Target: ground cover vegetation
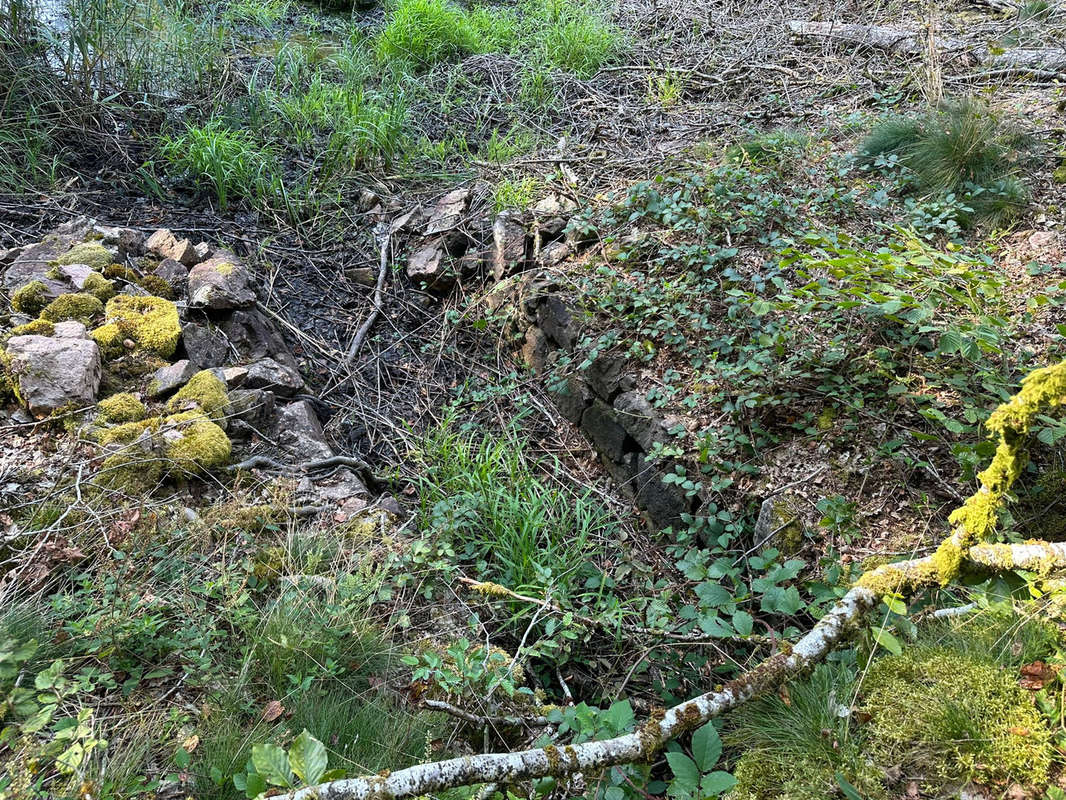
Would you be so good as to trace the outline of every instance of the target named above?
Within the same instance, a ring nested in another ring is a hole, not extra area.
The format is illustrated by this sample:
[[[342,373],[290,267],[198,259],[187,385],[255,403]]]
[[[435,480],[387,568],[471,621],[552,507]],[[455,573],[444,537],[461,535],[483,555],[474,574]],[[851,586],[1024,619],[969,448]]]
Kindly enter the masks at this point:
[[[208,205],[207,224],[264,225],[263,272],[311,295],[340,280],[331,241],[369,234],[349,213],[366,200],[401,210],[403,193],[485,177],[492,211],[524,211],[561,188],[581,203],[562,236],[584,245],[550,271],[581,332],[535,376],[507,361],[506,331],[472,282],[443,301],[402,285],[373,355],[342,379],[320,325],[340,326],[333,309],[290,322],[310,364],[324,351],[335,369],[317,385],[337,441],[374,441],[374,487],[397,498],[345,519],[310,514],[291,484],[224,467],[230,453],[157,471],[130,497],[86,487],[77,468],[44,475],[38,496],[12,499],[0,518],[16,534],[0,544],[0,798],[252,798],[453,757],[547,745],[562,763],[570,747],[648,729],[668,708],[791,648],[868,570],[930,549],[997,451],[984,423],[1030,371],[1065,359],[1066,246],[1061,239],[1060,142],[1017,108],[1057,102],[1060,89],[1038,84],[1003,99],[971,82],[943,81],[930,54],[867,84],[860,68],[831,82],[835,61],[817,61],[820,77],[795,87],[797,58],[767,57],[776,84],[757,85],[764,9],[735,9],[733,28],[706,10],[612,7],[589,0],[524,0],[507,6],[434,0],[310,5],[284,0],[82,2],[61,8],[0,0],[0,189],[9,197],[63,195],[77,176],[147,196],[155,207]],[[425,794],[451,800],[586,797],[591,800],[960,797],[1066,798],[1066,673],[1061,634],[1063,583],[1046,568],[971,573],[908,597],[889,592],[847,642],[797,680],[687,733],[638,763]],[[678,525],[654,531],[550,406],[550,395],[609,355],[628,364],[641,395],[669,426],[647,455],[693,503]],[[180,344],[169,300],[136,296],[103,279],[53,301],[42,281],[10,293],[19,333],[51,334],[63,320],[110,321],[92,333],[111,358],[132,346],[170,356]],[[1051,408],[1035,416],[1025,464],[994,517],[997,541],[1060,540],[1066,527],[1066,422]],[[1058,6],[1031,2],[1008,16],[989,48],[1040,47],[1062,39]],[[131,442],[160,423],[138,396],[122,393],[98,404],[104,439]],[[43,450],[89,446],[75,414],[31,424]],[[734,124],[708,122],[707,96],[769,96],[767,114],[725,106]],[[168,316],[162,337],[148,342],[135,325],[148,309]],[[165,408],[177,417],[193,389],[219,380],[202,371]],[[212,427],[226,412],[198,394],[195,424]],[[741,50],[712,58],[692,44],[711,35]],[[579,130],[575,109],[618,108]]]

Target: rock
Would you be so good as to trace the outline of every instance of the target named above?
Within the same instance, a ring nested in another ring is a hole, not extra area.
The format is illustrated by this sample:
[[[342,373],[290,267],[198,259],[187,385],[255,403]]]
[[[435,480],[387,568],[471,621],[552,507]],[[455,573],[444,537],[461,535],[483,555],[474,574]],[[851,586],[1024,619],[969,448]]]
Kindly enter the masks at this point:
[[[538,305],[536,312],[536,325],[542,329],[549,339],[556,347],[568,350],[572,349],[577,337],[573,327],[572,317],[567,307],[558,297],[550,296]]]
[[[613,405],[618,414],[616,418],[618,422],[646,453],[651,451],[655,443],[666,443],[670,438],[658,415],[643,395],[635,390],[620,393],[615,399]]]
[[[222,333],[204,324],[188,323],[183,327],[182,332],[185,349],[188,359],[198,369],[205,369],[224,365],[229,360],[230,344],[227,337]]]
[[[86,326],[80,322],[72,320],[55,323],[53,336],[56,338],[73,339],[90,339]]]
[[[52,297],[62,294],[65,289],[63,282],[48,278],[47,274],[51,268],[51,263],[70,250],[73,244],[81,239],[85,232],[77,229],[70,234],[53,234],[46,237],[41,241],[21,248],[3,274],[0,287],[11,291],[38,279],[47,285]]]
[[[551,348],[546,335],[543,330],[535,326],[530,326],[525,333],[525,339],[520,349],[520,356],[525,364],[538,375],[543,373],[546,365],[547,358]]]
[[[275,395],[271,392],[260,389],[234,389],[229,392],[230,412],[231,422],[239,420],[259,430],[264,430],[269,427],[269,422],[273,418],[275,410]]]
[[[334,454],[332,448],[327,442],[320,422],[310,402],[306,400],[299,400],[280,409],[275,420],[275,436],[279,444],[298,460],[304,462],[328,458]]]
[[[493,262],[493,275],[496,280],[501,280],[508,275],[520,271],[524,264],[526,256],[526,228],[518,222],[509,213],[505,212],[498,215],[493,224],[493,239],[494,243]]]
[[[247,367],[238,366],[221,369],[221,379],[231,388],[236,388],[243,385],[248,377],[249,371]]]
[[[141,256],[145,251],[145,237],[141,232],[133,228],[96,226],[95,230],[100,236],[103,244],[116,247],[119,260],[123,260],[128,256]]]
[[[102,375],[99,349],[93,340],[74,338],[53,338],[41,336],[18,336],[8,340],[6,351],[11,375],[17,380],[19,395],[33,414],[41,416],[70,405],[83,406],[94,403]]]
[[[439,200],[430,215],[423,230],[423,236],[431,236],[455,229],[461,224],[471,193],[469,189],[461,188],[450,192]]]
[[[147,395],[154,399],[162,399],[172,394],[189,381],[200,369],[187,358],[157,369],[147,388]]]
[[[219,324],[229,344],[239,355],[241,361],[249,362],[268,357],[298,372],[298,365],[287,343],[271,320],[256,309],[251,308],[234,312]]]
[[[237,258],[229,254],[216,256],[193,267],[188,276],[189,306],[196,307],[223,310],[246,307],[255,304],[256,294],[252,286],[253,277],[249,268]]]
[[[444,243],[439,239],[434,239],[425,243],[409,256],[406,268],[407,276],[413,281],[423,285],[428,289],[434,291],[445,291],[455,284],[455,276],[448,262]]]
[[[199,261],[195,248],[188,239],[178,240],[169,229],[158,229],[148,239],[145,246],[148,251],[164,259],[174,259],[188,266],[194,265]]]
[[[542,247],[538,253],[537,258],[538,263],[544,266],[556,266],[564,261],[571,255],[572,251],[570,245],[565,242],[558,241],[548,243]]]
[[[297,485],[297,492],[310,494],[322,501],[340,504],[348,507],[355,506],[352,511],[366,506],[365,502],[352,503],[353,500],[362,500],[370,494],[360,478],[351,469],[343,468],[321,478],[314,478],[306,477]]]
[[[685,496],[685,491],[676,484],[663,483],[664,471],[651,461],[638,454],[634,471],[635,499],[637,504],[656,528],[677,527],[682,525],[682,515],[691,513],[695,500]]]
[[[635,381],[631,376],[624,374],[625,361],[616,357],[605,355],[596,358],[585,372],[585,376],[595,394],[604,399],[611,400],[620,391],[631,391],[635,386]]]
[[[786,555],[790,555],[798,551],[803,543],[805,530],[804,525],[797,511],[798,501],[788,494],[778,494],[767,498],[762,502],[749,547],[754,548],[772,547],[781,551]]]
[[[96,272],[86,264],[70,264],[58,267],[58,272],[76,289],[80,291],[84,288],[86,280]]]
[[[178,260],[168,258],[161,261],[154,271],[155,275],[165,280],[175,288],[184,286],[188,279],[189,271],[187,267]]]
[[[577,210],[578,204],[571,198],[557,192],[553,192],[534,205],[532,209],[535,215],[542,218],[570,214]]]
[[[299,373],[292,369],[279,363],[271,358],[265,358],[248,365],[243,386],[249,389],[268,389],[280,396],[291,396],[303,388],[304,382]]]
[[[351,268],[345,270],[346,276],[356,283],[366,287],[376,287],[378,270],[375,268],[365,267],[363,268]]]
[[[19,246],[0,251],[0,266],[6,266],[12,263],[26,248],[26,246]]]
[[[597,398],[585,410],[582,416],[580,426],[602,457],[614,462],[620,462],[626,449],[627,431],[618,423],[616,411]]]
[[[212,257],[214,251],[210,245],[206,242],[201,242],[195,245],[194,250],[198,262],[205,261]]]
[[[548,392],[554,404],[568,421],[576,425],[580,423],[584,411],[592,399],[592,395],[584,381],[575,376],[569,376],[562,385],[556,388],[548,387]]]

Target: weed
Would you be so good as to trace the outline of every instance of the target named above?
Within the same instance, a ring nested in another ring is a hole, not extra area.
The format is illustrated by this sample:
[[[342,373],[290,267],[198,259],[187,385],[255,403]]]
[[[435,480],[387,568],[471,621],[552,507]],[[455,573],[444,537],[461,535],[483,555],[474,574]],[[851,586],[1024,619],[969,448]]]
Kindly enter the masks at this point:
[[[604,18],[604,14],[593,3],[568,0],[530,0],[525,9],[527,24],[542,26],[538,33],[539,46],[547,66],[571,72],[581,78],[590,77],[615,56],[621,48],[621,34],[615,26]]]
[[[903,184],[922,194],[958,196],[967,204],[967,211],[959,222],[965,226],[977,218],[999,223],[1015,214],[1025,202],[1027,192],[1017,177],[1019,158],[1030,146],[1028,139],[1000,115],[978,101],[968,99],[942,105],[940,109],[923,117],[889,119],[878,124],[859,149],[859,161],[869,167],[880,170],[903,169]]]
[[[811,144],[810,135],[798,131],[782,129],[759,134],[730,146],[726,152],[726,158],[734,163],[747,163],[759,166],[769,166],[779,169],[787,163],[803,156],[808,150]]]
[[[265,28],[269,28],[287,15],[291,6],[290,0],[234,0],[226,8],[223,18],[228,24],[241,23],[248,23]]]
[[[436,63],[479,51],[482,45],[467,13],[449,0],[399,0],[387,24],[378,35],[375,46],[378,57],[385,61],[397,59],[409,62],[416,68],[426,68]]]
[[[533,203],[541,184],[536,178],[526,177],[519,179],[504,179],[497,184],[494,191],[494,204],[497,212],[509,209],[528,209]]]

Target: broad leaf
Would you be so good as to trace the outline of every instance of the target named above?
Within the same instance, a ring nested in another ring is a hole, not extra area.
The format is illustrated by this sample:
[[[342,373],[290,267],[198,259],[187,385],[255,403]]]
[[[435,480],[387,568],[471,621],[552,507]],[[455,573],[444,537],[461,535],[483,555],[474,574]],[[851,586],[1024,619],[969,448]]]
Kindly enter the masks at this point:
[[[284,750],[276,745],[268,743],[254,746],[252,750],[252,759],[256,772],[269,784],[288,788],[292,786],[292,782],[288,757]]]
[[[720,771],[714,771],[703,776],[700,788],[700,797],[703,798],[720,795],[734,787],[737,782],[736,778],[728,772]]]
[[[894,655],[900,655],[902,652],[902,646],[895,636],[883,629],[874,629],[874,638],[878,645],[883,647]]]
[[[708,722],[693,733],[691,745],[695,762],[700,771],[707,772],[711,770],[718,761],[722,751],[722,744],[718,733],[712,723]]]
[[[699,786],[700,772],[694,761],[682,753],[678,752],[666,753],[666,757],[675,779],[671,782],[668,792],[671,796],[682,795],[692,795],[697,791]]]
[[[746,636],[752,634],[754,620],[751,614],[745,611],[740,610],[735,613],[732,618],[733,625],[739,635]]]
[[[288,764],[292,771],[307,785],[313,785],[318,784],[326,770],[327,762],[327,753],[323,744],[304,729],[294,741],[289,750],[288,757]]]

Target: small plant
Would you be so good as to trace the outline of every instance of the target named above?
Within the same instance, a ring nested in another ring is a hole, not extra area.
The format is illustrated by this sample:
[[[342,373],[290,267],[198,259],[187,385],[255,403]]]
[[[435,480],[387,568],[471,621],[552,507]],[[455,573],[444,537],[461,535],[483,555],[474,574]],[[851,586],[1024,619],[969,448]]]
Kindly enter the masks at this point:
[[[307,786],[313,786],[325,781],[333,780],[344,776],[344,770],[327,771],[328,756],[325,746],[304,729],[287,750],[270,743],[253,746],[250,760],[246,766],[246,772],[234,776],[233,783],[237,789],[244,792],[247,798],[256,798],[264,794],[272,787],[291,789]]]
[[[467,12],[449,0],[399,0],[387,24],[380,32],[375,45],[378,56],[385,61],[394,59],[411,62],[418,69],[428,68],[436,63],[480,51],[482,44]]]
[[[798,131],[782,129],[759,134],[729,147],[726,152],[726,159],[734,163],[780,168],[788,162],[799,158],[810,148],[811,140],[808,134]]]
[[[713,724],[709,722],[693,732],[690,749],[690,755],[677,751],[667,753],[666,757],[674,777],[669,784],[667,795],[678,800],[705,800],[712,797],[717,797],[733,788],[738,781],[728,772],[714,769],[722,754],[722,742]]]
[[[591,77],[619,51],[621,46],[621,34],[615,26],[604,18],[602,11],[591,3],[571,0],[530,0],[525,10],[527,24],[543,26],[538,35],[540,49],[548,66],[571,72],[582,78]]]
[[[922,117],[887,119],[877,124],[859,149],[858,160],[869,168],[882,172],[901,171],[902,187],[924,195],[956,195],[968,205],[973,217],[997,222],[1009,218],[1025,204],[1026,190],[1018,177],[1020,157],[1030,148],[1029,140],[1012,124],[984,104],[973,99],[943,104],[941,108]],[[965,225],[973,220],[963,215],[961,222]]]
[[[494,191],[494,204],[497,212],[509,209],[525,210],[532,205],[540,188],[540,183],[536,178],[527,177],[518,179],[504,179],[497,184]]]

